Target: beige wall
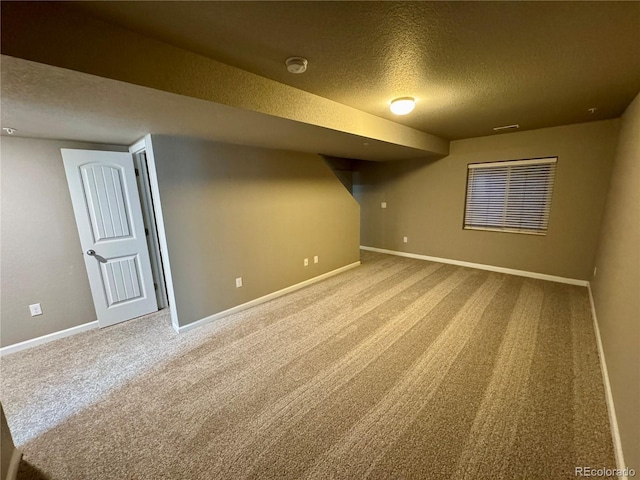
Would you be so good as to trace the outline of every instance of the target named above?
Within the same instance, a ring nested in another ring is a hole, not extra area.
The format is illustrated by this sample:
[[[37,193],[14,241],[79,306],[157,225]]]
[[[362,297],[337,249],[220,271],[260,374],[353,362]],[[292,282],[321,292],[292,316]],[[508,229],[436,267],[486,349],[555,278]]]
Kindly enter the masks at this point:
[[[153,145],[179,324],[183,326],[216,313],[352,263],[359,261],[359,206],[320,156],[315,155],[214,143],[185,138],[153,135]],[[234,280],[243,277],[244,286],[236,289]],[[312,260],[308,267],[302,266],[305,256]],[[314,266],[312,258],[318,254],[320,262]]]
[[[73,142],[29,139],[3,136],[0,143],[1,203],[0,225],[1,285],[0,327],[1,345],[6,346],[97,320],[90,291],[62,160],[59,148],[74,148],[123,150],[123,147],[110,147]],[[41,302],[43,315],[31,318],[28,305]]]
[[[597,274],[592,281],[592,289],[613,396],[626,464],[640,472],[640,222],[640,94],[623,115],[604,216],[596,260]]]
[[[617,135],[618,120],[602,121],[455,141],[451,143],[451,155],[432,162],[424,160],[380,163],[360,162],[354,178],[354,194],[361,204],[362,218],[361,241],[362,245],[579,279],[589,279],[593,268],[595,250]],[[544,236],[469,230],[462,229],[468,163],[545,157],[558,156],[558,161],[548,234]],[[386,210],[379,207],[382,200],[387,202]],[[408,236],[408,243],[402,243],[402,236]]]
[[[154,142],[180,321],[183,325],[359,260],[359,206],[320,156],[203,142],[172,137],[154,136]],[[0,329],[2,347],[97,320],[96,319],[59,148],[127,150],[123,147],[111,147],[73,142],[1,137],[1,292]],[[43,315],[31,318],[28,307],[31,303],[42,303]],[[321,263],[304,268],[301,259],[318,255]],[[244,277],[244,288],[235,289],[235,277]]]

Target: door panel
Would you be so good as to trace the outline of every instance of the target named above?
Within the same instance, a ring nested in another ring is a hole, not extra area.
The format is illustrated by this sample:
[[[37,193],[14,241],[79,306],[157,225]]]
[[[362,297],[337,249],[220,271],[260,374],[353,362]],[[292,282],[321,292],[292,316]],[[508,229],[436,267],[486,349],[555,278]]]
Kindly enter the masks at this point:
[[[110,306],[130,300],[136,299],[141,297],[144,290],[141,281],[139,273],[139,260],[137,255],[108,260],[101,263],[103,282],[105,284],[107,292],[107,303]]]
[[[91,218],[91,224],[93,228],[94,239],[97,241],[131,236],[130,235],[131,230],[129,220],[130,216],[125,209],[126,199],[123,186],[121,169],[98,164],[84,165],[80,168],[83,182],[83,186],[86,193],[88,204],[88,211]]]
[[[132,155],[128,153],[62,149],[62,153],[84,257],[100,327],[124,321],[157,310],[157,304],[140,202],[138,194]]]

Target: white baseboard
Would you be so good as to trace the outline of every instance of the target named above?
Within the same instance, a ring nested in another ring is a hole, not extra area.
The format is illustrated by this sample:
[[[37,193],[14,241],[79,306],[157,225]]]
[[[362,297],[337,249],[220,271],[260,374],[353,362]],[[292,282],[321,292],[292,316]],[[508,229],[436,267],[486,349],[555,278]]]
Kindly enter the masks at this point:
[[[597,317],[594,299],[590,283],[588,289],[596,341],[605,391],[605,397],[608,410],[611,431],[617,467],[618,470],[625,471],[625,464],[615,408],[603,347]],[[626,475],[618,477],[622,480],[627,480],[628,477]]]
[[[417,259],[461,266],[520,276],[580,286],[588,286],[589,282],[584,280],[575,279],[533,272],[519,270],[489,265],[449,259],[397,251],[365,246],[360,246],[360,249],[364,250]]]
[[[91,322],[42,336],[4,347],[0,349],[0,356],[20,351],[40,345],[62,338],[77,334],[91,329],[98,328],[98,320]]]
[[[291,286],[255,299],[245,303],[185,325],[178,328],[178,333],[183,333],[193,329],[212,322],[223,317],[236,313],[266,302],[295,291],[330,277],[359,266],[361,262],[359,261],[339,268],[313,278]]]
[[[14,448],[11,455],[7,471],[6,480],[16,480],[20,462],[22,457],[22,453],[19,449]]]

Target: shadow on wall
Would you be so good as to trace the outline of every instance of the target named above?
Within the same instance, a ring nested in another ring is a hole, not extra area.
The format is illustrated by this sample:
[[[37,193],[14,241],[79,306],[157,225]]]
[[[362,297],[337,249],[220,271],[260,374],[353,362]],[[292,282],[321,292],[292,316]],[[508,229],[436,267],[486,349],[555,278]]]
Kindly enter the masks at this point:
[[[345,158],[341,158],[322,155],[325,162],[330,168],[335,175],[349,192],[353,195],[353,168],[354,160]]]
[[[23,458],[20,463],[17,475],[16,480],[52,480],[52,478],[33,465]]]
[[[326,156],[322,157],[336,176],[353,196],[355,185],[363,185],[373,181],[377,184],[384,182],[393,182],[422,168],[432,163],[438,159],[431,158],[413,159],[383,162],[359,160]]]
[[[353,185],[365,185],[373,182],[374,184],[387,183],[392,183],[421,169],[424,168],[438,160],[431,158],[423,158],[421,159],[413,159],[384,162],[377,162],[361,160],[353,161],[352,167],[353,175]]]

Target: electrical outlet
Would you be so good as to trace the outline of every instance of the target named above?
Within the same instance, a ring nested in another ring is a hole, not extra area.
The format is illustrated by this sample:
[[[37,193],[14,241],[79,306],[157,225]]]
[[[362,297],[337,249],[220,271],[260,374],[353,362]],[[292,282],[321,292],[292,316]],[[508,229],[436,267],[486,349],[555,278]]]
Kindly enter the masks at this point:
[[[304,265],[305,267],[309,265],[309,259],[307,258],[305,258],[303,264],[304,262]]]
[[[41,305],[42,304],[39,303],[35,304],[29,305],[30,312],[32,317],[35,316],[41,315],[43,314],[42,310]]]
[[[381,208],[386,209],[387,207],[387,202],[381,202]]]
[[[240,278],[236,278],[236,288],[239,288],[243,286],[243,282],[242,277],[238,277]]]
[[[314,264],[317,264],[319,262],[319,258],[316,254],[316,256],[314,256]]]
[[[406,243],[408,243],[408,237],[406,236],[403,237],[403,242]]]

